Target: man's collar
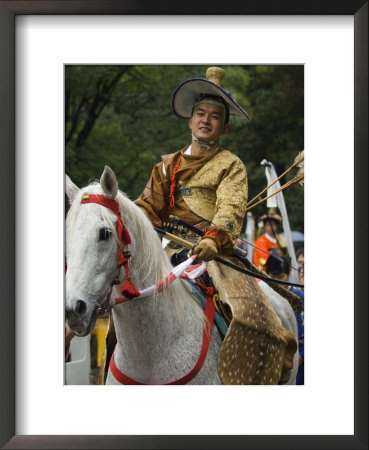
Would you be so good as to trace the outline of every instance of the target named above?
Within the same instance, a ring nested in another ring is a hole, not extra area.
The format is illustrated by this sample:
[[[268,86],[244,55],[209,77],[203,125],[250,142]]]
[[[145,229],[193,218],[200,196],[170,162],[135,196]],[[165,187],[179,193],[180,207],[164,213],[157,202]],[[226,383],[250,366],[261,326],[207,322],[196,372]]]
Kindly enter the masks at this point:
[[[269,240],[274,243],[277,243],[277,240],[273,237],[267,233],[265,233],[265,235],[267,238]]]

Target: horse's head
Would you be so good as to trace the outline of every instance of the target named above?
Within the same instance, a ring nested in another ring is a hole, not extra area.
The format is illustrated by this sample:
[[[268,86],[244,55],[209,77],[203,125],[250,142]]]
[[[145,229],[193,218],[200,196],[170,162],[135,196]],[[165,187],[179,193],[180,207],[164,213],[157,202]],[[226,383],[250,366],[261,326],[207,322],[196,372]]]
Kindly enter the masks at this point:
[[[86,188],[80,189],[66,176],[66,192],[71,204],[66,223],[66,260],[67,264],[66,281],[66,317],[70,328],[79,336],[85,336],[93,329],[96,319],[98,309],[102,304],[112,281],[117,275],[117,264],[120,253],[120,249],[116,231],[118,220],[117,215],[110,209],[98,203],[88,201],[89,197],[101,199],[108,204],[114,205],[118,190],[118,184],[114,172],[106,166],[100,180],[100,184],[92,185]]]

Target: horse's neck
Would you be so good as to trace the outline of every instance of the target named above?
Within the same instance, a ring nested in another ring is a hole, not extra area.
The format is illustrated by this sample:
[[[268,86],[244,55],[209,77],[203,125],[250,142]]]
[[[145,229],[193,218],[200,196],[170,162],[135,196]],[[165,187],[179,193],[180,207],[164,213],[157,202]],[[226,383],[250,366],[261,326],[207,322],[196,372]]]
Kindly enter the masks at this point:
[[[155,332],[155,335],[163,339],[167,336],[168,340],[179,331],[180,325],[179,321],[174,312],[170,308],[165,308],[160,302],[160,298],[155,299],[151,296],[143,298],[136,298],[115,307],[113,311],[117,336],[122,336],[125,345],[129,346],[136,345],[135,342],[139,343],[141,335],[144,341],[149,337],[151,333]]]
[[[188,290],[184,288],[180,280],[176,280],[164,293],[157,294],[155,298],[151,296],[143,298],[137,298],[116,306],[113,311],[114,324],[116,332],[117,342],[114,359],[118,368],[128,375],[139,380],[154,381],[151,377],[157,377],[160,381],[165,380],[169,373],[173,376],[182,376],[193,367],[200,352],[202,340],[202,327],[203,323],[196,304]],[[152,227],[145,228],[146,219],[143,215],[144,219],[137,217],[137,227],[132,227],[131,233],[132,243],[132,263],[130,272],[131,278],[138,289],[143,289],[158,282],[163,275],[158,268],[168,266],[168,273],[170,269],[168,262],[159,242],[154,243],[154,235],[151,239]],[[150,243],[150,247],[141,245],[143,241]]]
[[[162,293],[158,293],[154,296],[134,299],[115,308],[115,317],[118,341],[122,350],[128,353],[135,349],[143,353],[156,351],[149,346],[155,347],[155,341],[160,341],[161,345],[169,344],[181,334],[187,322],[186,317],[191,314],[191,307],[193,300],[187,290],[181,288],[181,281],[177,280]],[[163,275],[158,268],[168,267],[164,271],[166,276],[171,268],[168,263],[167,258],[160,245],[152,243],[150,248],[142,244],[144,235],[150,243],[151,224],[148,230],[141,221],[142,228],[132,231],[137,233],[134,237],[135,246],[130,269],[131,279],[138,289],[143,289],[156,284]],[[177,310],[170,294],[174,290],[183,294],[176,298]],[[178,315],[178,310],[182,310],[182,314]],[[118,291],[121,286],[115,287]]]

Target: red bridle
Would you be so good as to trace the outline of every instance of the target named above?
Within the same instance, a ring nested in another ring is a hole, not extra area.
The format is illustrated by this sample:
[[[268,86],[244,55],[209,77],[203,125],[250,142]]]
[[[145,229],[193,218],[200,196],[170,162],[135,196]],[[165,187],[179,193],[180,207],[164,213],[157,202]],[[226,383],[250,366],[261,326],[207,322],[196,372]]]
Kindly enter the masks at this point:
[[[131,299],[141,295],[130,279],[128,259],[124,254],[123,249],[123,242],[127,247],[131,242],[130,234],[125,226],[119,210],[119,203],[118,201],[107,197],[103,195],[93,194],[86,194],[82,196],[81,204],[92,203],[98,204],[108,209],[113,212],[117,219],[117,224],[116,229],[118,241],[119,252],[117,266],[120,267],[123,265],[126,273],[126,280],[121,289],[121,292],[124,297]]]

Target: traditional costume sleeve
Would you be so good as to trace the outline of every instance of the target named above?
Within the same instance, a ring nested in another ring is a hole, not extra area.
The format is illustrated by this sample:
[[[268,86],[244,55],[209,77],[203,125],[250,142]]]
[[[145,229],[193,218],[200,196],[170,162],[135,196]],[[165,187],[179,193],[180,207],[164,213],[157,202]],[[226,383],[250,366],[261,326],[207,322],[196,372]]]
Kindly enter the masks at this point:
[[[141,208],[145,213],[154,226],[162,227],[162,222],[166,216],[168,208],[168,184],[162,169],[163,161],[154,166],[149,181],[148,181],[144,190],[135,202],[135,204]]]
[[[246,210],[247,198],[248,193],[247,184],[247,176],[246,169],[242,161],[237,158],[233,161],[219,185],[216,191],[216,195],[215,214],[212,220],[212,225],[224,230],[228,233],[230,241],[230,249],[232,249],[241,231]],[[222,246],[222,252],[227,253],[228,246],[225,241]]]

